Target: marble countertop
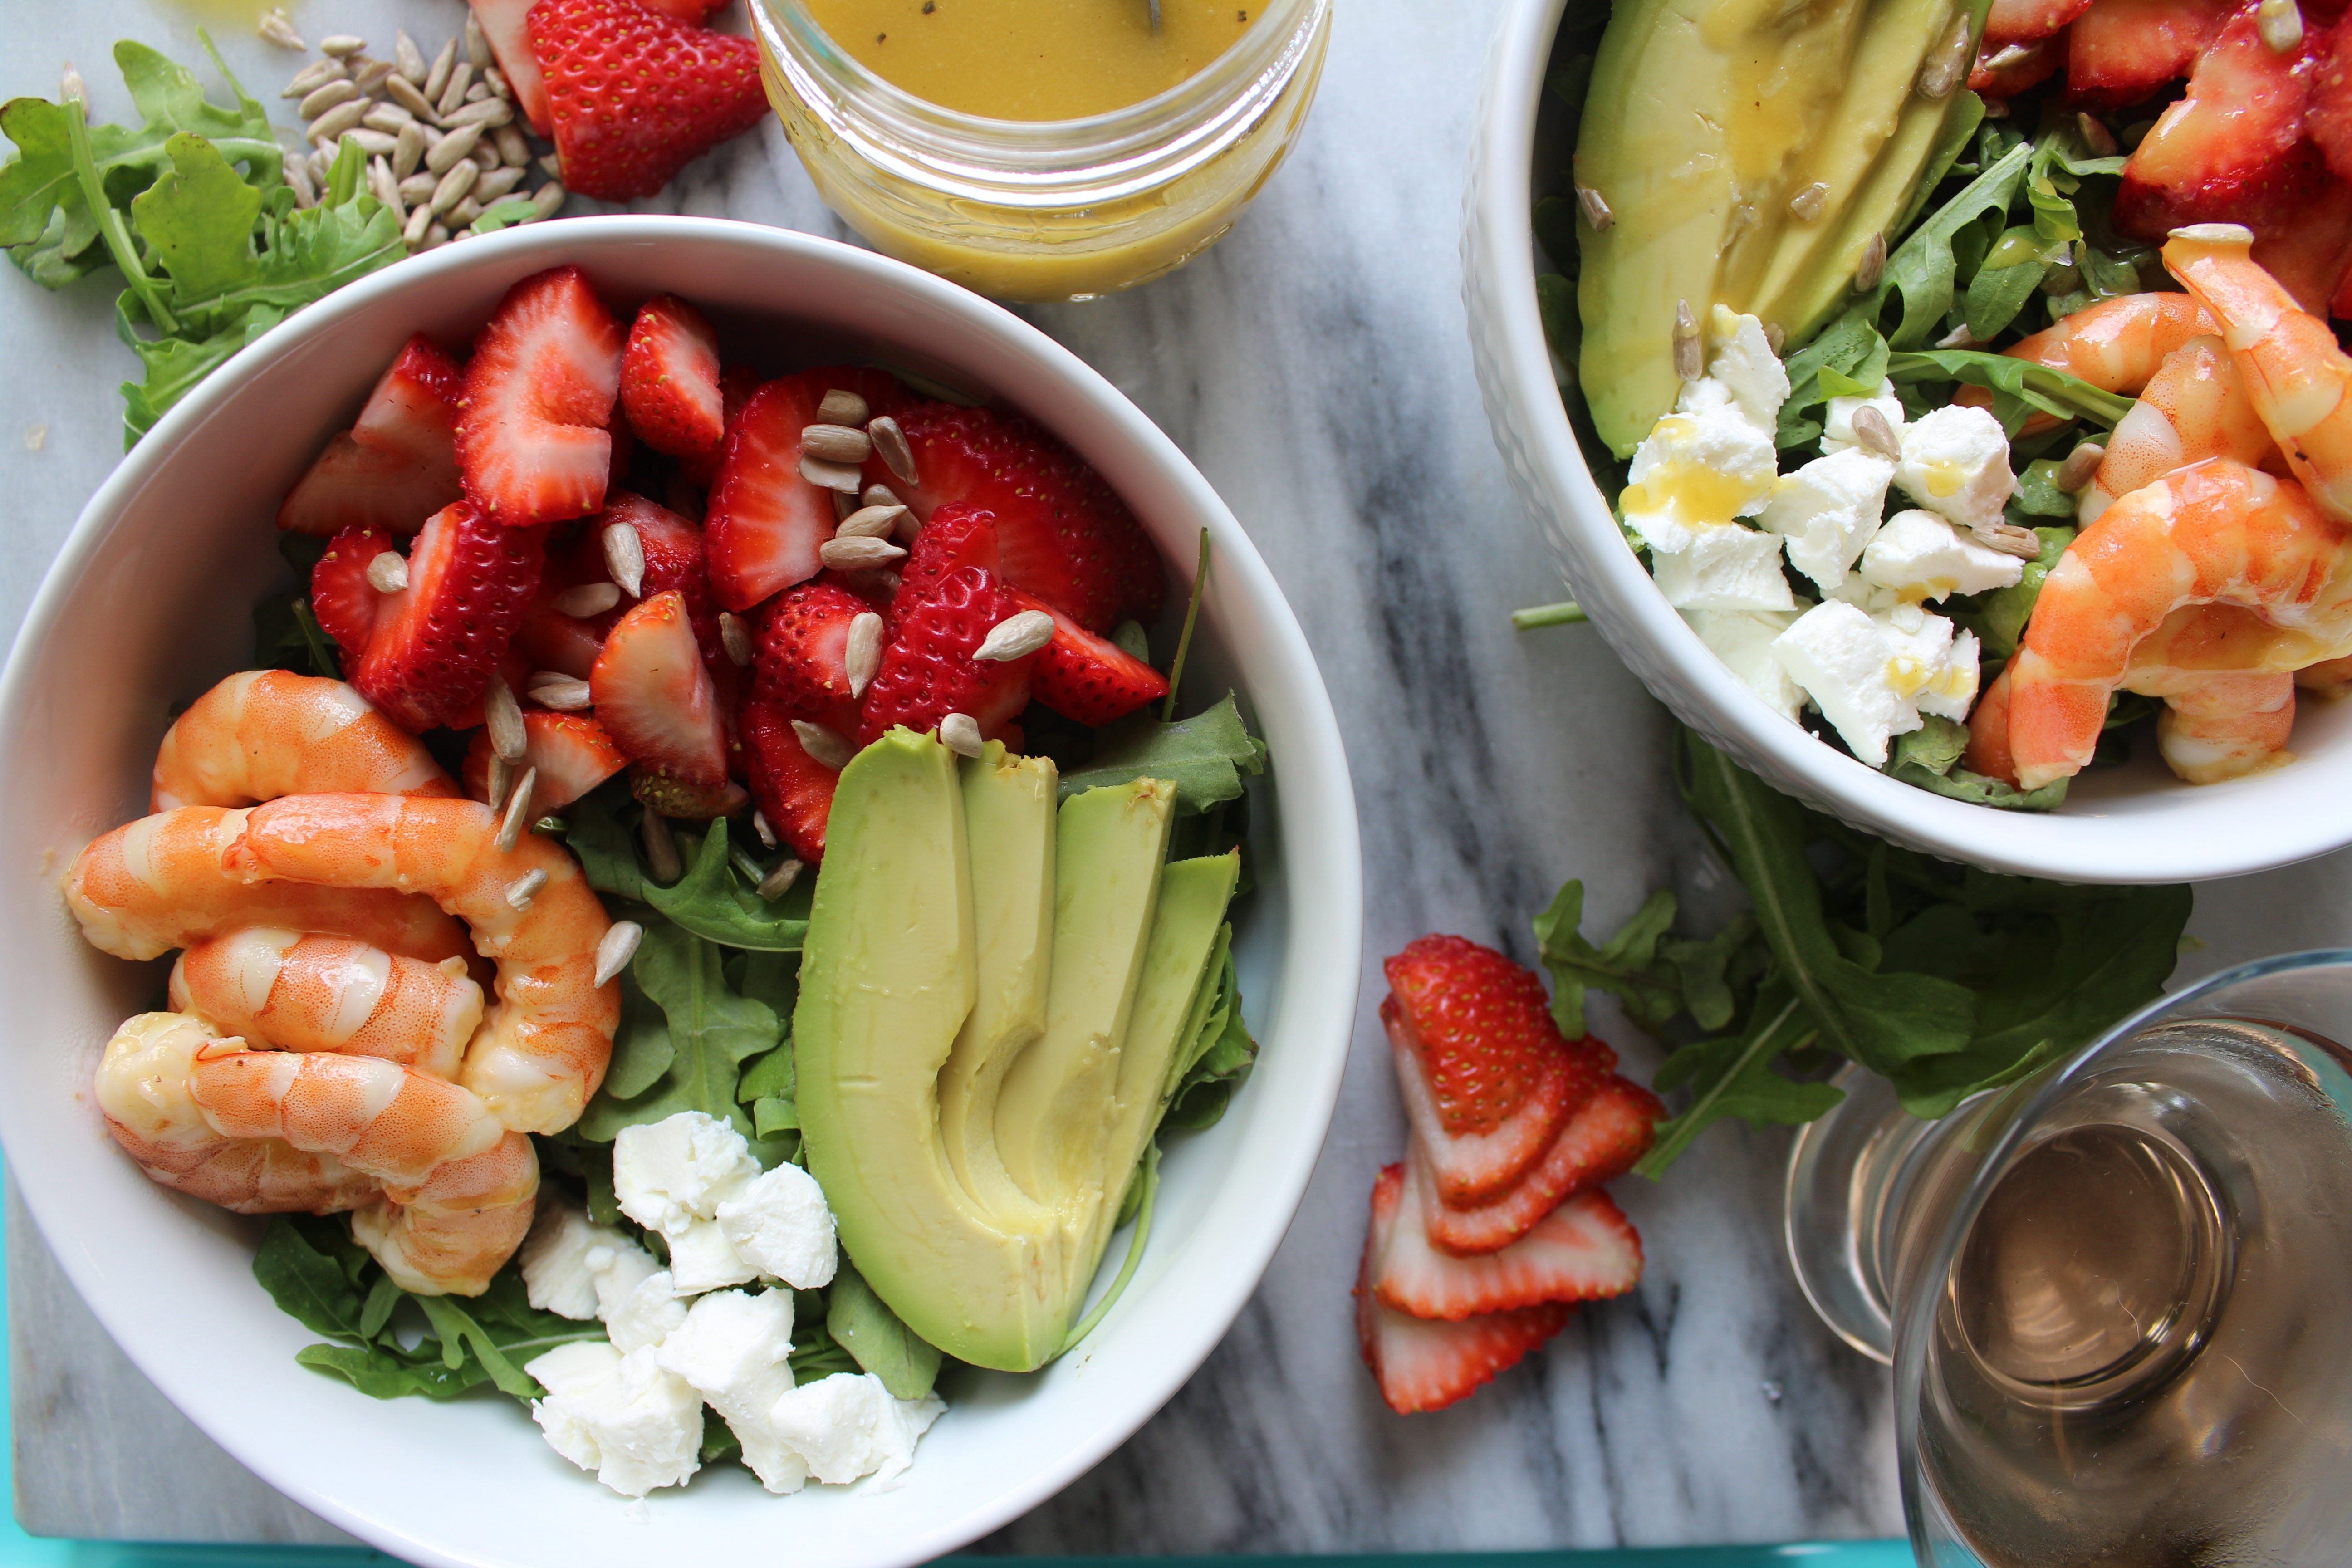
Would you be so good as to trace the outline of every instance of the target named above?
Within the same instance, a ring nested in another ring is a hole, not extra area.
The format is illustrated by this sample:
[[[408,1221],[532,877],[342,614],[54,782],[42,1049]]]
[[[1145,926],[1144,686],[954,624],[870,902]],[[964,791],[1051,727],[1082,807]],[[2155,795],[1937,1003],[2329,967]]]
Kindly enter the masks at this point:
[[[1586,879],[1593,922],[1608,928],[1660,884],[1702,897],[1721,883],[1666,782],[1667,719],[1588,626],[1515,633],[1507,610],[1560,596],[1555,570],[1507,486],[1474,386],[1459,290],[1458,207],[1481,70],[1501,0],[1348,0],[1339,9],[1318,104],[1297,150],[1232,236],[1189,268],[1125,296],[1024,312],[1114,380],[1192,457],[1251,531],[1306,626],[1346,730],[1367,854],[1367,968],[1356,1055],[1312,1187],[1257,1296],[1199,1375],[1124,1449],[983,1548],[1024,1552],[1357,1552],[1766,1541],[1899,1534],[1887,1379],[1816,1323],[1778,1247],[1784,1134],[1713,1130],[1661,1184],[1619,1184],[1645,1239],[1649,1273],[1633,1298],[1584,1310],[1549,1347],[1452,1411],[1401,1419],[1383,1407],[1358,1358],[1349,1299],[1373,1173],[1402,1147],[1402,1126],[1374,1015],[1378,958],[1428,930],[1457,931],[1531,956],[1528,922],[1565,876]],[[331,1541],[343,1538],[266,1489],[173,1411],[98,1330],[12,1202],[8,1257],[18,1517],[36,1532],[153,1540]],[[121,450],[117,382],[134,363],[112,335],[110,273],[51,296],[9,270],[0,287],[0,458],[10,508],[0,535],[0,626],[12,636],[53,553]],[[148,0],[0,9],[0,96],[53,95],[62,64],[80,67],[102,118],[128,110],[107,50],[127,36],[197,62],[196,15]],[[2182,979],[2263,952],[2352,941],[2352,880],[2341,858],[2200,890]],[[654,209],[734,216],[844,237],[772,123],[693,167]],[[306,36],[352,30],[383,42],[402,24],[431,48],[463,22],[457,0],[311,0],[290,8]],[[270,102],[292,62],[215,11],[213,25],[230,63]],[[1601,1026],[1644,1076],[1656,1053],[1605,1010]]]

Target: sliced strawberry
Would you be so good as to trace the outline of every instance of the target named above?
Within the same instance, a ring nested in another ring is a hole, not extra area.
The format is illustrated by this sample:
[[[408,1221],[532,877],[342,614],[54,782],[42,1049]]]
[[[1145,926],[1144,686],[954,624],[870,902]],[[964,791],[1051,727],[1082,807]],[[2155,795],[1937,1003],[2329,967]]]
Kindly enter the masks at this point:
[[[2032,43],[2058,33],[2088,7],[2091,0],[1992,0],[1982,28],[1982,41],[1996,49],[2006,45]]]
[[[723,789],[727,782],[725,742],[711,680],[704,666],[682,596],[674,591],[647,598],[625,614],[608,635],[589,679],[596,716],[616,746],[644,769],[634,783],[639,798],[674,815],[690,815],[685,810],[671,811],[671,801],[702,803],[700,792]]]
[[[2231,221],[2234,210],[2275,190],[2282,181],[2305,178],[2295,153],[2303,138],[2311,79],[2315,74],[2311,38],[2284,56],[2272,50],[2258,33],[2255,0],[2249,0],[2225,25],[2212,45],[2197,58],[2186,96],[2168,106],[2127,161],[2114,206],[2115,223],[2125,234],[2157,241],[2173,227],[2202,221]]]
[[[469,501],[459,501],[436,513],[417,535],[407,557],[407,586],[382,598],[365,651],[349,668],[350,682],[402,726],[415,732],[456,722],[456,716],[478,700],[534,595],[544,562],[543,530],[503,526],[490,521]]]
[[[684,517],[631,491],[616,493],[583,536],[580,548],[594,550],[601,563],[604,549],[603,530],[623,522],[636,528],[646,563],[642,585],[646,598],[667,591],[680,594],[704,659],[717,663],[724,655],[708,579],[705,532]]]
[[[746,610],[783,588],[814,576],[822,565],[818,552],[838,525],[830,493],[801,474],[802,431],[814,422],[825,392],[837,387],[858,393],[877,414],[902,404],[905,393],[887,373],[835,365],[763,383],[730,426],[706,515],[711,581],[722,608]]]
[[[1054,639],[1038,653],[1032,675],[1032,696],[1053,710],[1081,724],[1100,728],[1168,695],[1167,678],[1112,642],[1089,632],[1041,599],[1015,593],[1013,596],[1020,607],[1042,610],[1054,616]]]
[[[527,709],[522,716],[527,736],[526,756],[516,769],[518,778],[524,770],[536,770],[531,805],[535,812],[552,811],[567,805],[628,765],[629,759],[615,746],[600,723],[590,715]],[[463,782],[467,795],[481,802],[488,800],[488,777],[492,751],[487,730],[477,730],[463,765]]]
[[[2068,27],[2066,96],[2071,102],[2099,109],[2116,109],[2140,102],[2174,79],[2188,75],[2200,53],[2210,45],[2235,7],[2232,0],[2096,0]]]
[[[750,793],[769,824],[797,858],[813,866],[822,862],[827,820],[838,774],[807,754],[787,715],[775,705],[754,698],[740,710],[740,729],[747,761]]]
[[[1459,936],[1434,935],[1419,938],[1383,963],[1384,973],[1448,1134],[1491,1132],[1519,1110],[1538,1079],[1570,1054],[1556,1025],[1540,979],[1503,954]]]
[[[277,516],[279,528],[330,537],[348,528],[372,525],[404,538],[461,494],[454,442],[464,370],[422,333],[413,337],[372,391],[352,430],[336,436],[289,493]]]
[[[699,26],[707,15],[723,8],[728,0],[719,0],[718,5],[706,7],[700,0],[636,0],[637,4],[683,23]]]
[[[526,14],[529,44],[543,72],[557,150],[568,188],[597,199],[620,200],[656,195],[688,161],[761,123],[770,112],[759,78],[758,47],[751,39],[713,31],[625,0],[540,0]]]
[[[313,616],[348,657],[363,652],[373,632],[383,595],[366,578],[367,568],[379,553],[394,549],[393,537],[378,527],[348,528],[334,537],[313,568],[310,595]]]
[[[566,614],[558,605],[565,590],[578,584],[554,580],[551,561],[550,581],[543,582],[526,613],[515,637],[515,646],[527,656],[535,668],[552,671],[584,680],[588,678],[603,645],[605,622],[618,619],[618,608],[595,616],[581,617]]]
[[[2314,166],[2310,182],[2292,188],[2285,198],[2240,215],[2256,237],[2251,256],[2311,313],[2326,316],[2352,260],[2352,184],[2320,171],[2311,147],[2300,150]]]
[[[1643,1259],[1639,1236],[1604,1191],[1588,1190],[1559,1205],[1518,1239],[1494,1252],[1468,1257],[1450,1256],[1433,1247],[1421,1221],[1433,1189],[1424,1150],[1410,1143],[1398,1211],[1372,1275],[1373,1290],[1381,1304],[1420,1318],[1452,1321],[1547,1302],[1580,1302],[1623,1295],[1639,1281]]]
[[[1401,1414],[1433,1411],[1458,1402],[1517,1363],[1563,1328],[1575,1310],[1571,1303],[1554,1301],[1452,1321],[1425,1321],[1391,1309],[1379,1300],[1372,1282],[1379,1258],[1387,1251],[1398,1222],[1404,1167],[1394,1164],[1383,1168],[1372,1192],[1370,1225],[1355,1292],[1360,1351],[1391,1408]]]
[[[1019,609],[984,568],[967,567],[944,578],[929,596],[903,615],[863,700],[856,744],[863,748],[897,725],[925,732],[956,711],[972,717],[984,738],[998,739],[1027,703],[1034,653],[1004,662],[973,658],[991,629]]]
[[[758,371],[749,364],[736,363],[723,366],[719,378],[722,410],[722,437],[718,446],[707,452],[680,458],[680,473],[688,482],[706,490],[713,484],[725,447],[723,432],[730,428],[761,383]]]
[[[1456,1209],[1443,1203],[1433,1181],[1423,1189],[1422,1223],[1432,1243],[1443,1251],[1459,1256],[1495,1252],[1520,1239],[1564,1200],[1625,1173],[1649,1150],[1663,1107],[1647,1089],[1612,1074],[1570,1118],[1542,1159],[1498,1199],[1475,1208]]]
[[[547,91],[537,58],[531,53],[525,19],[535,0],[469,0],[470,6],[498,66],[513,89],[515,101],[526,115],[532,132],[542,138],[551,138],[553,122]]]
[[[494,664],[495,672],[504,679],[510,691],[520,693],[527,689],[535,667],[511,644]],[[443,727],[461,731],[476,729],[485,723],[486,679],[484,689],[450,710],[443,721]]]
[[[510,289],[480,334],[467,372],[456,447],[467,496],[487,516],[511,524],[547,522],[584,515],[602,506],[612,463],[613,439],[607,429],[616,395],[625,339],[577,267],[566,266],[529,277]]]
[[[980,566],[1001,577],[1001,563],[996,540],[994,513],[960,501],[939,506],[924,522],[910,547],[907,559],[898,563],[899,595],[908,609],[926,599],[949,574],[968,566]]]
[[[768,606],[761,623],[754,663],[753,700],[783,713],[822,723],[846,737],[856,732],[858,721],[857,699],[852,695],[845,662],[851,626],[858,616],[873,613],[870,604],[839,585],[820,579],[788,589]]]
[[[719,379],[720,366],[716,332],[698,310],[674,295],[661,295],[642,306],[630,331],[624,357],[620,399],[630,427],[656,450],[680,458],[714,457],[724,434],[725,416]]]
[[[2340,179],[2352,179],[2352,15],[2348,15],[2331,26],[2314,47],[2315,67],[2312,79],[2306,123],[2311,138],[2320,149],[2331,172]]]
[[[909,486],[896,479],[877,453],[866,462],[866,479],[890,487],[926,523],[939,508],[961,501],[993,512],[1004,582],[1060,608],[1089,631],[1108,635],[1124,619],[1154,620],[1165,597],[1167,581],[1157,552],[1128,508],[1092,468],[1028,419],[994,410],[922,402],[895,415],[914,456],[918,483]]]
[[[2065,37],[2062,34],[2021,43],[1993,44],[1988,39],[1967,82],[1969,89],[1988,98],[2007,100],[2047,81],[2066,60]]]
[[[1543,1157],[1566,1122],[1590,1093],[1597,1075],[1589,1064],[1562,1050],[1550,1054],[1536,1067],[1514,1111],[1488,1131],[1449,1131],[1423,1068],[1423,1056],[1407,1015],[1393,994],[1381,1002],[1380,1014],[1390,1037],[1402,1102],[1413,1130],[1430,1150],[1442,1196],[1452,1205],[1470,1206],[1494,1202]]]

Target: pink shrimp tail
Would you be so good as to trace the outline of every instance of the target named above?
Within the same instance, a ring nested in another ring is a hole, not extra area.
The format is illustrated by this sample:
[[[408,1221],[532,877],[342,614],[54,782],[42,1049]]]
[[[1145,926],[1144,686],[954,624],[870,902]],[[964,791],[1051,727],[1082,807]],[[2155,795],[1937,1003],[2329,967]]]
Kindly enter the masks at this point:
[[[1962,760],[1964,768],[2016,788],[2017,781],[2010,740],[2011,689],[2006,668],[1982,694],[1969,721],[1969,741]]]

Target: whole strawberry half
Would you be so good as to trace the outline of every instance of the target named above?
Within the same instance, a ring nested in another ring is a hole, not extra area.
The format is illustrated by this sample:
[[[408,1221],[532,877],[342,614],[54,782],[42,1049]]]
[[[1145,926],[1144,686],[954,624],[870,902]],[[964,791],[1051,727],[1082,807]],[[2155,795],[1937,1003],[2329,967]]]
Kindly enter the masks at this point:
[[[822,861],[828,816],[838,775],[835,771],[807,755],[788,714],[776,703],[761,700],[755,694],[740,709],[739,729],[747,763],[747,780],[751,795],[773,830],[797,858],[813,866]]]
[[[897,725],[928,732],[951,712],[972,717],[984,738],[1000,738],[1027,702],[1034,652],[1012,660],[981,660],[974,657],[992,629],[1021,608],[983,567],[967,567],[947,576],[921,603],[904,612],[863,700],[856,744],[863,748]]]
[[[752,699],[789,717],[821,723],[848,738],[858,727],[857,698],[851,693],[846,658],[851,630],[859,616],[875,613],[869,603],[835,583],[820,580],[797,585],[775,598],[761,619],[753,668]]]
[[[1061,443],[1023,416],[927,401],[895,413],[915,460],[918,482],[908,486],[890,471],[878,453],[866,463],[866,479],[890,487],[927,523],[939,509],[960,501],[994,515],[1002,575],[1006,584],[1046,601],[1091,631],[1107,635],[1126,618],[1150,623],[1159,613],[1166,595],[1166,577],[1156,551],[1126,505],[1094,470]]]
[[[383,595],[366,579],[367,568],[379,554],[394,549],[394,538],[381,528],[364,525],[343,530],[331,540],[313,569],[310,595],[313,615],[322,630],[335,641],[348,658],[363,652],[373,633]]]
[[[1382,1304],[1419,1318],[1454,1320],[1549,1302],[1576,1302],[1616,1297],[1631,1290],[1642,1276],[1643,1254],[1638,1233],[1604,1192],[1591,1189],[1558,1205],[1519,1237],[1494,1251],[1465,1258],[1434,1248],[1422,1223],[1433,1184],[1424,1152],[1416,1142],[1409,1151],[1398,1212],[1372,1275],[1372,1289]]]
[[[562,809],[628,765],[629,758],[616,747],[597,720],[586,714],[526,710],[522,715],[527,739],[525,757],[514,767],[519,779],[526,770],[535,770],[531,804],[533,814]],[[492,747],[486,729],[477,731],[462,767],[463,784],[469,797],[488,802]]]
[[[802,474],[803,430],[817,421],[817,411],[826,392],[838,388],[858,394],[877,415],[903,404],[906,393],[887,372],[834,365],[764,382],[730,422],[705,517],[712,584],[722,608],[744,611],[782,589],[814,576],[822,566],[819,551],[838,527],[831,493]]]
[[[1017,593],[1013,596],[1022,607],[1040,610],[1051,616],[1055,625],[1052,641],[1038,652],[1031,676],[1034,699],[1065,717],[1091,727],[1100,728],[1167,696],[1169,686],[1165,676],[1108,639],[1092,634],[1041,599]]]
[[[653,449],[679,458],[715,456],[724,432],[725,413],[720,384],[720,362],[716,333],[698,310],[673,295],[662,295],[642,306],[631,329],[624,356],[620,399],[630,427]]]
[[[527,278],[511,288],[478,336],[467,372],[455,443],[467,499],[494,521],[520,525],[562,521],[595,511],[603,503],[612,466],[613,438],[607,429],[617,393],[625,338],[577,267],[561,267]]]
[[[491,521],[469,501],[459,501],[436,514],[417,535],[407,556],[407,585],[379,599],[364,649],[348,667],[350,683],[412,732],[456,723],[478,701],[536,592],[544,558],[543,530],[506,526]]]
[[[336,435],[287,496],[277,515],[279,528],[328,537],[352,527],[372,526],[405,537],[462,493],[454,441],[464,376],[460,364],[420,333],[412,338],[372,391],[352,430]]]
[[[653,595],[631,609],[610,631],[588,679],[596,717],[616,746],[635,763],[631,785],[639,799],[670,816],[711,816],[729,792],[726,742],[715,689],[701,657],[682,596],[674,591]]]
[[[540,0],[527,14],[528,37],[544,79],[564,183],[572,190],[598,199],[621,200],[657,194],[688,161],[755,126],[768,114],[754,41],[688,24],[627,0]]]
[[[1566,1301],[1552,1301],[1451,1321],[1423,1320],[1384,1304],[1377,1292],[1376,1275],[1400,1221],[1405,1167],[1393,1163],[1381,1171],[1374,1185],[1367,1239],[1355,1291],[1360,1349],[1390,1407],[1402,1415],[1437,1410],[1461,1401],[1564,1328],[1575,1308]]]

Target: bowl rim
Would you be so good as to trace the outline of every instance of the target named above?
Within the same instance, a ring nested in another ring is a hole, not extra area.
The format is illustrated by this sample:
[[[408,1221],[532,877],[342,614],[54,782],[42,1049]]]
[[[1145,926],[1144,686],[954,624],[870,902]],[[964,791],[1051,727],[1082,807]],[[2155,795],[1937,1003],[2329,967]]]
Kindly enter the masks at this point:
[[[1663,597],[1621,535],[1610,506],[1584,461],[1559,395],[1536,299],[1532,207],[1535,121],[1553,44],[1569,0],[1514,0],[1498,25],[1487,67],[1465,212],[1465,283],[1492,426],[1503,443],[1504,408],[1515,407],[1531,436],[1511,466],[1533,517],[1549,512],[1564,536],[1551,540],[1570,586],[1598,628],[1661,701],[1776,784],[1882,837],[1998,871],[2080,883],[2148,884],[2214,879],[2274,869],[2352,845],[2352,814],[2263,809],[2249,796],[2283,770],[2183,792],[2152,811],[2109,812],[2098,802],[2050,814],[2011,812],[1962,803],[1898,782],[1790,724],[1738,680]]]
[[[666,215],[612,215],[518,226],[411,258],[356,280],[273,327],[179,401],[110,473],[83,509],[37,590],[0,674],[0,736],[19,731],[37,696],[37,658],[121,516],[177,447],[264,368],[324,337],[386,297],[432,288],[446,277],[535,255],[550,267],[596,248],[692,242],[743,247],[854,275],[954,316],[998,341],[994,348],[1079,395],[1177,493],[1186,514],[1209,530],[1220,576],[1249,594],[1273,649],[1272,667],[1285,671],[1293,734],[1280,760],[1285,793],[1312,795],[1314,811],[1278,813],[1282,862],[1310,861],[1317,874],[1312,943],[1291,941],[1276,966],[1288,1046],[1310,1057],[1301,1093],[1286,1099],[1282,1123],[1297,1131],[1259,1163],[1247,1229],[1219,1232],[1220,1271],[1191,1280],[1189,1331],[1129,1384],[1129,1406],[1117,1418],[1092,1423],[1082,1438],[1020,1486],[864,1562],[919,1563],[954,1550],[1049,1499],[1118,1447],[1188,1382],[1249,1301],[1302,1202],[1330,1122],[1350,1050],[1362,941],[1361,858],[1355,801],[1337,716],[1302,627],[1249,536],[1192,461],[1129,397],[1072,351],[1003,307],[905,263],[830,238],[738,220]],[[281,1494],[359,1538],[421,1563],[470,1564],[478,1560],[455,1548],[409,1536],[392,1521],[351,1508],[289,1472],[274,1451],[236,1440],[196,1408],[187,1417]],[[52,1246],[61,1268],[119,1346],[176,1406],[173,1369],[142,1353],[135,1306],[110,1289],[91,1289],[96,1267],[76,1246]],[[45,1237],[57,1237],[68,1205],[36,1168],[14,1170],[11,1182]],[[37,1110],[12,1096],[0,1102],[0,1133],[15,1129]],[[774,311],[822,325],[824,306],[795,301]],[[1294,894],[1291,925],[1304,919]]]

